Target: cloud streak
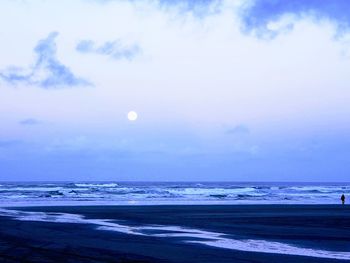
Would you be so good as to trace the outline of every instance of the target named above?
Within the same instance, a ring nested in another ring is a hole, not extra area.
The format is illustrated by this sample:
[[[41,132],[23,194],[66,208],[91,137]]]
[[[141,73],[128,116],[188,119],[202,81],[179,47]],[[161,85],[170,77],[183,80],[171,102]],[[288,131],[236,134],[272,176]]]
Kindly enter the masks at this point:
[[[0,148],[9,148],[17,145],[20,144],[20,141],[16,140],[0,140]]]
[[[174,7],[178,8],[181,13],[186,13],[190,12],[197,17],[204,17],[207,15],[214,14],[218,12],[219,12],[220,8],[219,8],[223,2],[222,0],[195,0],[197,1],[191,0],[159,0],[158,3],[161,8],[168,7]]]
[[[234,135],[243,134],[249,134],[250,132],[249,128],[246,126],[242,125],[238,125],[234,127],[226,130],[226,134]]]
[[[112,41],[108,41],[98,46],[94,41],[90,40],[82,40],[77,44],[76,49],[78,52],[88,54],[95,54],[107,56],[116,60],[124,59],[131,60],[141,53],[141,48],[136,44],[129,45],[125,45],[119,40]]]
[[[42,122],[36,119],[32,118],[27,118],[29,119],[24,119],[19,122],[19,124],[23,125],[24,126],[33,126],[42,124]]]
[[[154,4],[161,8],[166,8],[173,7],[177,8],[182,13],[186,13],[190,12],[199,17],[206,16],[204,15],[214,13],[218,11],[218,7],[223,3],[223,0],[154,0],[156,1],[150,0],[144,0],[143,2]],[[104,4],[112,2],[116,2],[119,0],[88,0],[86,1],[95,2],[100,4]],[[138,1],[128,0],[131,2],[142,2]]]
[[[19,67],[11,67],[0,72],[0,78],[4,81],[12,85],[16,85],[20,84],[40,87],[46,89],[81,86],[87,86],[92,85],[90,82],[82,78],[78,77],[72,72],[70,68],[66,66],[58,60],[56,55],[57,47],[54,39],[58,36],[58,32],[51,32],[47,38],[40,40],[34,49],[36,56],[35,64],[26,69]]]

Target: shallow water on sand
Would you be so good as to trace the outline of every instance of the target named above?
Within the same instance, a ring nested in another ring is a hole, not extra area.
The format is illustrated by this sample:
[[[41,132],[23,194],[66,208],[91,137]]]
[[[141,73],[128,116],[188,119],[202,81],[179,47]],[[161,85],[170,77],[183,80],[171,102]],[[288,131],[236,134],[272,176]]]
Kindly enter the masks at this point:
[[[318,249],[308,248],[280,242],[275,242],[258,239],[242,239],[229,234],[202,230],[188,227],[163,225],[128,225],[126,221],[106,219],[89,219],[80,214],[40,212],[24,211],[0,208],[0,216],[13,218],[17,220],[28,221],[62,223],[81,224],[86,224],[93,225],[96,230],[105,231],[112,231],[129,235],[137,235],[162,238],[176,238],[185,243],[194,243],[218,248],[242,251],[267,253],[287,255],[302,256],[331,259],[350,260],[350,252],[344,251],[333,251]]]

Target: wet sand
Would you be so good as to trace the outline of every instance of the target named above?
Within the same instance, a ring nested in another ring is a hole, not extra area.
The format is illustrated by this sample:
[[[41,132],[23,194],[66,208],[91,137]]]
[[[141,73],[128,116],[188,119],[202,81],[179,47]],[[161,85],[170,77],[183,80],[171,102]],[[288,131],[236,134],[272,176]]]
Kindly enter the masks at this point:
[[[131,227],[150,225],[177,226],[224,234],[233,239],[246,240],[261,240],[275,242],[279,242],[297,247],[319,250],[341,252],[350,252],[350,206],[320,205],[243,205],[212,206],[204,205],[202,206],[83,206],[10,208],[16,210],[41,212],[79,214],[88,219],[109,219]],[[285,262],[350,262],[349,260],[268,253],[253,252],[215,247],[197,243],[187,243],[185,238],[126,234],[117,231],[97,230],[95,225],[78,223],[65,223],[33,221],[21,221],[8,216],[0,216],[0,262]]]

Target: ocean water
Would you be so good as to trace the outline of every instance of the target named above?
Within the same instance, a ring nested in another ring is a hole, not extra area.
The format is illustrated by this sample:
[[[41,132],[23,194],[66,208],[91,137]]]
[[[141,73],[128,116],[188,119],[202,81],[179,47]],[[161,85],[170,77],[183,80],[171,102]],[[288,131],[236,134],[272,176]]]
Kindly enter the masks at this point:
[[[335,204],[339,203],[341,194],[350,194],[350,183],[281,183],[219,182],[105,182],[0,182],[0,206],[62,205],[128,205],[177,204]]]

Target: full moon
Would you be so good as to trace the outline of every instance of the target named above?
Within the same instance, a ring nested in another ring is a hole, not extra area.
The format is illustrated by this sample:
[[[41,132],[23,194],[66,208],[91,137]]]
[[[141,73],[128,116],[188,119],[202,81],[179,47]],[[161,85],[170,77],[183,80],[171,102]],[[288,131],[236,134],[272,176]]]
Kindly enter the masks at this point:
[[[130,111],[127,116],[127,118],[131,121],[135,121],[136,120],[138,116],[136,112],[134,111]]]

